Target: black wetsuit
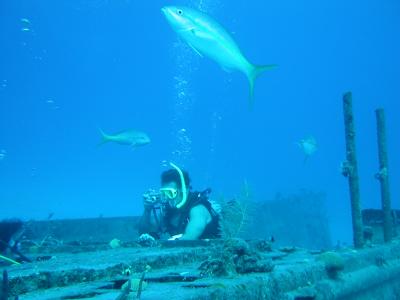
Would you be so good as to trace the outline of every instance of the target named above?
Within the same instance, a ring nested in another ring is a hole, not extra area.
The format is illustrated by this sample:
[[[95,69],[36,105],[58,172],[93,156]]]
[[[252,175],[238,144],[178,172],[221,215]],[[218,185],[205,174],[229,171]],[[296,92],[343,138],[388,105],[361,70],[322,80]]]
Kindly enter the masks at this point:
[[[23,225],[23,222],[17,219],[12,219],[10,220],[5,220],[0,222],[0,254],[6,251],[10,246],[9,244],[13,237],[18,231],[22,229]]]
[[[163,231],[167,232],[171,235],[183,234],[189,221],[190,217],[190,212],[192,208],[198,205],[202,205],[208,210],[210,214],[212,219],[207,225],[205,229],[199,239],[217,238],[220,237],[219,216],[217,212],[213,209],[211,204],[208,198],[208,192],[207,190],[204,192],[190,192],[188,196],[187,202],[184,207],[179,209],[175,208],[168,208],[165,213],[163,220]],[[179,219],[176,226],[170,223],[171,219],[175,216]]]

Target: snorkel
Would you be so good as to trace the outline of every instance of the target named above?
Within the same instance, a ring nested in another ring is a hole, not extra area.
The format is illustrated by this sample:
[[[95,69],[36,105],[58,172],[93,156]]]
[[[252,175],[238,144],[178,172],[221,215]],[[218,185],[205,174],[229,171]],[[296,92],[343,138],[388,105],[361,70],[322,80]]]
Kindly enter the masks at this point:
[[[183,173],[180,168],[176,165],[174,163],[170,162],[170,166],[174,168],[178,173],[180,177],[181,183],[182,197],[182,201],[179,202],[176,206],[176,208],[180,208],[186,203],[187,199],[187,192],[186,185]]]

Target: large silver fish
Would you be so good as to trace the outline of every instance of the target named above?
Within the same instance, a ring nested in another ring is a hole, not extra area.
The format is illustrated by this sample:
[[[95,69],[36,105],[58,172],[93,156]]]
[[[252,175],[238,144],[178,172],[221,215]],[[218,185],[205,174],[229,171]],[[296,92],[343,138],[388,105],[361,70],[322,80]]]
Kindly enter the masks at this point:
[[[107,134],[100,129],[101,137],[102,135],[102,140],[100,144],[98,145],[101,145],[107,142],[114,142],[123,145],[128,145],[133,147],[142,146],[150,143],[150,139],[146,133],[132,129],[119,132],[115,134]]]
[[[276,65],[255,65],[249,62],[241,52],[237,44],[226,30],[217,22],[207,15],[199,11],[187,7],[175,6],[162,7],[162,11],[172,27],[186,43],[202,56],[207,56],[215,61],[225,70],[238,70],[245,74],[248,79],[250,86],[250,106],[252,103],[254,92],[254,83],[259,74],[265,70],[273,68]]]

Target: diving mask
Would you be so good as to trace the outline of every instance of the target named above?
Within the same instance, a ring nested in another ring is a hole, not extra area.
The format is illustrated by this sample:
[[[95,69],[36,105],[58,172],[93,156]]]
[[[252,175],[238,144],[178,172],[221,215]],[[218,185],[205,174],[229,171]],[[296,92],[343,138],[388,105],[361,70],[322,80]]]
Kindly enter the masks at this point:
[[[166,187],[164,188],[160,188],[160,194],[167,199],[172,200],[176,198],[178,194],[178,190],[174,188]]]

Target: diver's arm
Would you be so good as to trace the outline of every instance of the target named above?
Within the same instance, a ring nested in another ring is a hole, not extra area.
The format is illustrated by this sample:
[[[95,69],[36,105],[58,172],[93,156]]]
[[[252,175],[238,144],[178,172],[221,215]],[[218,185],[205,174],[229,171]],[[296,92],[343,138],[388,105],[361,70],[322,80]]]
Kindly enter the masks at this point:
[[[150,233],[148,234],[154,233],[158,233],[159,227],[158,229],[158,225],[154,219],[154,216],[152,216],[153,207],[147,207],[145,206],[144,212],[138,223],[138,230],[140,235],[146,233]]]
[[[205,229],[207,225],[211,220],[212,218],[208,210],[202,205],[197,205],[191,209],[189,221],[186,227],[185,232],[181,238],[179,239],[184,240],[194,240],[199,239],[200,235],[201,236]]]

